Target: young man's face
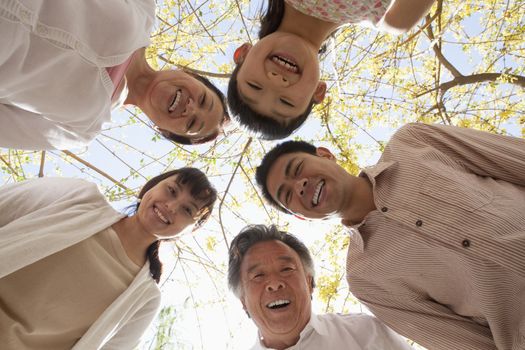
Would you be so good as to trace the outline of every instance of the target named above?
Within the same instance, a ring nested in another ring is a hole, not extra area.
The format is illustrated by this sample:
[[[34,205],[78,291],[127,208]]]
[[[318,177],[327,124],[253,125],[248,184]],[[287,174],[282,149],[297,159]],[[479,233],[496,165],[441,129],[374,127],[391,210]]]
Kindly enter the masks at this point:
[[[319,81],[319,64],[316,49],[309,43],[300,37],[289,33],[273,33],[258,41],[253,47],[246,43],[237,50],[235,57],[236,64],[242,63],[237,76],[237,88],[242,100],[257,112],[284,124],[304,113],[312,99],[317,103],[323,100],[327,84]]]
[[[273,240],[258,243],[251,247],[244,256],[241,265],[241,272],[242,294],[241,301],[245,309],[258,327],[260,333],[269,342],[282,338],[298,337],[310,319],[311,311],[312,277],[306,274],[300,258],[294,250],[280,241]]]
[[[266,182],[267,189],[274,200],[290,212],[306,218],[319,219],[339,216],[346,207],[351,195],[349,183],[353,178],[341,167],[336,163],[335,158],[327,149],[320,147],[317,151],[317,155],[299,152],[285,154],[276,159],[269,170]]]

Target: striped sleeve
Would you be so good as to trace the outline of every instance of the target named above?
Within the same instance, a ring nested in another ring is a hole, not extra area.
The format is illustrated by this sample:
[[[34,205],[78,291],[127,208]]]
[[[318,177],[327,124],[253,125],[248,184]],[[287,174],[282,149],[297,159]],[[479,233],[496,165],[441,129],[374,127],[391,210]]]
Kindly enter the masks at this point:
[[[433,125],[418,123],[412,123],[404,126],[396,133],[391,141],[405,143],[409,146],[413,147],[430,146],[443,153],[448,155],[474,173],[481,176],[486,176],[502,180],[519,185],[525,185],[525,139],[489,133],[472,129],[451,126]]]
[[[465,350],[496,350],[497,348],[489,328],[483,326],[476,323],[469,318],[458,315],[444,305],[422,297],[404,300],[395,296],[389,297],[384,294],[378,298],[374,298],[373,287],[367,285],[366,292],[362,295],[356,290],[352,291],[372,312],[376,316],[392,329],[400,334],[404,335],[432,350],[448,350],[452,349]],[[354,287],[357,281],[352,280]]]

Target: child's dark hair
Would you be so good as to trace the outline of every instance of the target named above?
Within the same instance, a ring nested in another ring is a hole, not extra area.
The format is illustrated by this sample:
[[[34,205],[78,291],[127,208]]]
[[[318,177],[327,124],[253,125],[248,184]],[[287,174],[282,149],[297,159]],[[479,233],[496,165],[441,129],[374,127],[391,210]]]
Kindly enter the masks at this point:
[[[284,16],[285,4],[284,0],[268,0],[268,4],[267,9],[265,13],[261,15],[260,20],[261,26],[258,35],[259,39],[260,39],[276,31],[281,23]],[[262,14],[262,8],[261,11]]]
[[[145,193],[154,187],[163,180],[177,174],[176,182],[182,185],[188,185],[190,188],[190,193],[192,197],[201,201],[205,204],[199,214],[198,212],[199,217],[195,225],[196,228],[200,227],[210,216],[215,202],[217,198],[217,192],[204,173],[198,169],[189,167],[182,168],[166,172],[151,179],[143,186],[138,196],[141,200]],[[146,255],[150,264],[150,272],[153,279],[159,283],[162,272],[162,263],[158,256],[159,248],[161,240],[157,240],[148,247]],[[139,201],[130,212],[136,213],[140,205]]]
[[[214,93],[219,97],[223,111],[223,118],[221,122],[221,126],[229,122],[230,118],[227,107],[225,95],[207,78],[201,75],[185,70],[185,72],[194,78],[201,82]],[[216,139],[219,134],[218,130],[211,134],[202,138],[197,139],[193,138],[193,139],[186,136],[175,134],[166,130],[163,130],[159,133],[164,137],[179,144],[187,145],[202,144]]]

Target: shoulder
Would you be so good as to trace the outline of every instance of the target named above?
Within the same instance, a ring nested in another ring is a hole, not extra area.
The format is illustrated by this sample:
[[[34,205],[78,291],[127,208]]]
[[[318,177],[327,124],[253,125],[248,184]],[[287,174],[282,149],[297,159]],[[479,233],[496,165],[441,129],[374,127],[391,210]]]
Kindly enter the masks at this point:
[[[97,186],[95,184],[82,179],[63,177],[42,177],[27,180],[11,184],[3,187],[4,189],[10,187],[17,187],[23,190],[31,188],[37,188],[45,192],[52,192],[56,194],[59,193],[68,192],[72,190],[86,191],[87,190],[92,192],[95,191],[99,193]]]
[[[49,189],[53,189],[62,191],[87,192],[91,194],[101,194],[96,184],[83,179],[76,178],[60,177],[45,177],[37,179],[39,181],[38,185],[47,187]]]
[[[45,177],[27,181],[29,186],[38,190],[38,193],[47,196],[54,198],[58,201],[66,201],[71,205],[92,203],[97,205],[104,205],[108,203],[105,197],[100,191],[97,185],[91,182],[78,178],[56,177]]]
[[[338,324],[345,324],[355,326],[366,326],[375,325],[379,322],[376,317],[368,314],[362,313],[341,314],[337,313],[329,313],[327,314],[319,315],[317,316],[322,322]]]
[[[344,329],[346,333],[355,334],[367,334],[379,336],[390,332],[389,328],[386,327],[384,323],[379,320],[375,316],[363,313],[353,313],[351,314],[327,314],[318,316],[323,324],[329,329],[332,327],[334,329]]]
[[[353,314],[331,314],[323,315],[323,318],[331,320],[337,327],[330,330],[330,334],[340,334],[341,337],[346,337],[354,339],[360,344],[362,349],[377,350],[386,348],[391,349],[410,349],[405,340],[389,328],[382,322],[372,315],[361,313]]]
[[[404,125],[397,130],[392,137],[392,140],[408,136],[412,136],[429,131],[434,126],[429,124],[419,123],[409,123]]]

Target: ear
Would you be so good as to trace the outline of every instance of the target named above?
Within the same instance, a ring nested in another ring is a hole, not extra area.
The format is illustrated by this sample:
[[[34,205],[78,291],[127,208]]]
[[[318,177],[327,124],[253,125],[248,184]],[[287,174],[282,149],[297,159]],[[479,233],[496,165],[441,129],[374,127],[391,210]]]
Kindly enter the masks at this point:
[[[244,44],[237,48],[235,51],[233,56],[235,64],[238,64],[236,65],[243,63],[244,60],[246,56],[252,47],[252,45],[248,43],[244,43]]]
[[[317,147],[316,151],[316,155],[320,157],[326,158],[330,160],[335,161],[336,159],[334,155],[328,149],[324,147]]]
[[[308,275],[307,278],[308,287],[310,292],[310,296],[312,297],[313,293],[312,281],[313,277],[310,275]]]
[[[243,309],[248,317],[248,318],[252,318],[251,317],[248,311],[244,300],[244,296],[241,296],[240,298],[241,304],[242,302]]]
[[[163,137],[168,138],[170,137],[171,133],[168,131],[164,129],[157,127],[159,126],[154,125],[153,127],[155,131],[162,135]]]
[[[318,104],[324,100],[326,92],[327,87],[325,82],[324,81],[320,81],[317,86],[312,97],[314,103]]]

